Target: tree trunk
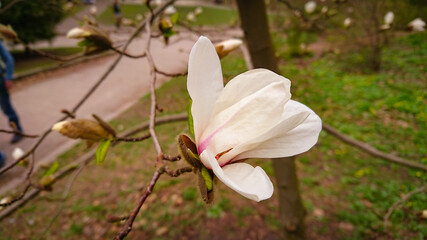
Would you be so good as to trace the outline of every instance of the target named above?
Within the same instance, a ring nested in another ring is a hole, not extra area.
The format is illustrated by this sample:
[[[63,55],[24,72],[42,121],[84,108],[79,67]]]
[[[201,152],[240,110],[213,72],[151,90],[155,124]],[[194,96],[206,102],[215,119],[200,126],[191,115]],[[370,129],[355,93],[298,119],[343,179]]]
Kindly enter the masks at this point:
[[[279,71],[269,30],[265,4],[263,0],[237,0],[240,18],[246,41],[254,68],[266,68],[279,74]],[[306,211],[302,203],[299,191],[294,157],[282,158],[272,159],[277,184],[280,209],[280,217],[284,227],[285,239],[305,239],[305,229],[304,220]]]

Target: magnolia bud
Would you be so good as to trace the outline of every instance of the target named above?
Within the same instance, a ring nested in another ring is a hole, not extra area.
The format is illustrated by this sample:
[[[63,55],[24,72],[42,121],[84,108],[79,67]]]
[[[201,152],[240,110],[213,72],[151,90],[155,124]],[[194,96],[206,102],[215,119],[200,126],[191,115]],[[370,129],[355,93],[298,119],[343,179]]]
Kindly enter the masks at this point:
[[[103,48],[107,48],[112,46],[112,43],[110,39],[106,33],[102,30],[94,26],[90,25],[85,25],[83,26],[71,29],[67,34],[68,39],[69,38],[83,38],[87,39],[91,41],[96,45]]]
[[[110,139],[113,135],[107,131],[102,125],[95,121],[88,119],[76,119],[72,120],[59,122],[53,125],[52,130],[57,131],[63,135],[70,138],[77,139],[82,139],[92,141],[99,141],[103,139]]]
[[[221,58],[225,56],[232,51],[238,48],[243,42],[239,39],[231,39],[218,43],[214,45],[218,55]]]
[[[17,33],[10,27],[6,26],[2,24],[0,24],[0,35],[6,39],[12,41],[16,41],[17,39]]]

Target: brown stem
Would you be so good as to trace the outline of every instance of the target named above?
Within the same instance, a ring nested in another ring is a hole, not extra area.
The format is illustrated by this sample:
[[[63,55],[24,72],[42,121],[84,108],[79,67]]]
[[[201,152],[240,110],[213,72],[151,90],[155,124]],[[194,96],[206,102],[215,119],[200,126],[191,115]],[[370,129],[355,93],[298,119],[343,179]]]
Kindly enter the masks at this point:
[[[1,9],[0,10],[0,14],[1,14],[6,11],[11,7],[17,3],[21,1],[24,1],[22,0],[14,0],[7,5]]]
[[[394,210],[400,206],[398,205],[400,205],[407,200],[412,196],[419,193],[423,192],[427,190],[427,184],[410,192],[403,197],[392,205],[388,210],[384,218],[383,225],[385,230],[387,226],[387,222],[388,222],[391,215]]]
[[[155,171],[149,184],[144,192],[139,199],[137,204],[133,209],[129,216],[129,217],[119,233],[115,236],[114,240],[121,240],[125,238],[129,233],[132,229],[132,226],[135,219],[145,201],[152,192],[153,189],[156,183],[160,177],[164,172],[164,168],[160,168]]]
[[[369,154],[373,156],[381,158],[388,161],[408,167],[415,168],[420,170],[427,171],[427,166],[416,162],[407,160],[394,155],[385,153],[376,149],[368,144],[351,138],[339,132],[338,130],[327,124],[323,123],[323,130],[336,137],[346,143],[352,146],[356,147]]]
[[[165,173],[169,175],[171,177],[177,177],[183,174],[188,172],[192,172],[193,170],[193,168],[191,167],[185,167],[178,169],[174,170],[170,170],[169,168],[165,166]]]
[[[163,155],[163,160],[172,162],[179,161],[181,159],[181,155],[174,156],[174,157],[166,155]]]
[[[25,134],[19,131],[13,130],[8,130],[0,129],[0,133],[15,134],[20,135],[24,137],[31,138],[36,138],[40,136],[37,135],[33,135]]]
[[[147,139],[150,138],[151,135],[149,133],[141,137],[133,138],[123,138],[119,137],[115,139],[115,141],[130,142],[139,142]]]

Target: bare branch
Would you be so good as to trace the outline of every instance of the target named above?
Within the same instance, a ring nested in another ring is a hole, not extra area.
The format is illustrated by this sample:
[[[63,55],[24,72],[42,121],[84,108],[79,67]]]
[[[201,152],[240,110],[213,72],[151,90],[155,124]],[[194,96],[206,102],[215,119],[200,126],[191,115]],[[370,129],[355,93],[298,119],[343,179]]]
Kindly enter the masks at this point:
[[[166,155],[165,153],[163,156],[163,160],[173,162],[181,160],[181,155],[174,156],[174,157]]]
[[[368,144],[351,138],[339,132],[338,130],[327,124],[323,123],[323,130],[336,137],[346,143],[352,146],[354,146],[360,149],[365,152],[369,153],[373,156],[381,158],[385,160],[405,166],[418,169],[425,171],[427,171],[427,166],[416,162],[407,160],[394,155],[388,154],[378,150]]]
[[[410,197],[416,194],[423,192],[427,190],[427,184],[410,192],[403,197],[392,205],[388,210],[384,218],[383,224],[384,228],[385,230],[387,226],[387,223],[393,211],[400,206],[403,202],[407,201]]]
[[[160,168],[155,171],[149,184],[144,192],[139,199],[139,200],[136,206],[134,207],[125,224],[122,228],[121,230],[114,239],[115,240],[121,240],[125,238],[132,229],[132,226],[135,219],[145,201],[152,192],[153,189],[156,183],[160,177],[164,172],[164,168]]]
[[[114,141],[131,142],[139,142],[147,139],[151,137],[150,133],[147,134],[141,137],[133,138],[123,138],[119,137],[114,140]]]
[[[183,174],[188,172],[192,172],[193,170],[193,168],[191,167],[185,167],[178,169],[174,170],[170,170],[166,165],[165,167],[165,173],[169,175],[171,177],[177,177]]]
[[[11,7],[17,3],[22,1],[24,0],[15,0],[11,1],[8,5],[7,4],[4,8],[0,9],[0,14],[4,13],[6,11]]]
[[[24,137],[31,138],[36,138],[40,136],[37,135],[33,135],[25,134],[19,131],[13,130],[8,130],[0,129],[0,133],[15,134],[20,135]]]

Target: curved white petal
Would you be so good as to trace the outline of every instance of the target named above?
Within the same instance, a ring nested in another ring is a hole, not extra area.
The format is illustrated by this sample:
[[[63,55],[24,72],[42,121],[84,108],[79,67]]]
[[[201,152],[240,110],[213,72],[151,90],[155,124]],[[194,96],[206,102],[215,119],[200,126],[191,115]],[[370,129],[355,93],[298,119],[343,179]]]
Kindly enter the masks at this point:
[[[194,130],[196,143],[198,143],[203,130],[206,129],[216,101],[220,95],[223,88],[223,80],[220,62],[219,58],[214,47],[209,39],[202,36],[199,39],[192,48],[189,59],[187,86],[188,91],[193,102],[191,110],[192,112],[194,124]]]
[[[215,155],[235,147],[242,143],[254,138],[269,130],[273,126],[277,125],[280,121],[283,110],[283,107],[288,100],[286,97],[286,87],[283,81],[274,82],[235,103],[228,108],[216,114],[214,114],[207,129],[203,132],[202,140],[198,146],[199,152],[203,152],[207,148]],[[222,166],[225,163],[220,162]]]
[[[259,202],[260,201],[270,198],[274,192],[274,188],[268,176],[263,169],[259,167],[255,167],[255,168],[248,164],[244,163],[235,163],[227,165],[221,168],[216,160],[212,154],[207,150],[200,155],[203,162],[208,164],[213,171],[216,176],[226,185],[232,189],[245,197]]]
[[[215,104],[214,114],[218,113],[229,107],[244,98],[255,93],[268,85],[277,82],[283,82],[286,90],[285,95],[281,96],[281,97],[286,99],[290,99],[291,95],[290,90],[291,82],[287,79],[269,70],[265,69],[253,69],[255,70],[250,70],[237,76],[228,82],[217,101],[216,106]]]
[[[264,138],[269,135],[274,136],[260,143],[260,144],[253,148],[243,152],[234,158],[234,160],[249,158],[272,158],[293,156],[307,151],[316,144],[320,132],[322,128],[322,123],[320,117],[315,114],[310,108],[296,101],[290,100],[285,106],[284,114],[294,115],[306,112],[310,113],[306,119],[294,128],[288,131],[285,129],[289,128],[285,125],[289,124],[285,121],[284,121],[259,138],[260,139]]]

